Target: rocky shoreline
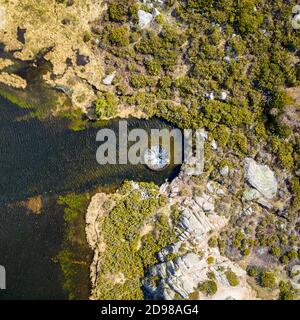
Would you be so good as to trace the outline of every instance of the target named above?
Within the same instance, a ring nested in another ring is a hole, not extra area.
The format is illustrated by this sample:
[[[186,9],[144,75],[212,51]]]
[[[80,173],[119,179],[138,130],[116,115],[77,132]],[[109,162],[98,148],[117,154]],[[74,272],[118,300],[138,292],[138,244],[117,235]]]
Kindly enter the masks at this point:
[[[203,10],[197,4],[157,1],[107,2],[92,0],[80,1],[18,0],[0,3],[0,43],[18,62],[31,61],[34,66],[37,57],[41,56],[52,66],[41,75],[44,82],[71,100],[70,110],[60,110],[73,119],[86,118],[93,121],[132,116],[146,118],[156,115],[182,128],[206,128],[207,163],[203,174],[194,176],[188,164],[183,165],[181,173],[176,179],[157,188],[131,181],[124,195],[120,190],[113,194],[95,194],[86,213],[86,233],[89,244],[95,255],[90,272],[92,286],[91,299],[113,298],[202,299],[232,299],[277,298],[285,294],[289,297],[296,294],[290,284],[299,265],[299,211],[300,195],[299,172],[299,59],[297,51],[297,34],[278,19],[279,14],[271,12],[268,1],[257,10],[254,1],[238,20],[231,24],[231,12],[218,8]],[[29,85],[15,69],[11,59],[2,58],[0,62],[0,82],[7,86],[23,90]],[[121,212],[128,210],[127,222],[134,224],[121,229],[117,239],[109,237],[106,228],[116,231],[123,222]],[[268,19],[273,22],[263,27],[278,26],[274,42],[272,33],[261,28]],[[119,261],[118,247],[106,254],[117,241],[125,261]],[[131,267],[134,280],[122,270]],[[246,17],[253,7],[259,16]],[[102,294],[103,287],[114,293]],[[222,23],[211,22],[220,18],[224,18]],[[126,197],[132,197],[132,204],[126,202]],[[276,81],[271,76],[275,69]],[[131,220],[131,211],[137,215]],[[281,13],[289,12],[285,6]]]
[[[254,211],[260,212],[265,206],[260,200],[258,208],[255,202],[257,198],[248,199],[252,189],[262,199],[268,199],[271,204],[277,193],[277,183],[274,173],[269,167],[258,164],[255,160],[248,158],[244,162],[244,171],[238,171],[244,181],[244,188],[250,188],[245,192],[248,196],[243,205],[230,189],[232,185],[235,169],[221,168],[221,172],[226,176],[228,182],[221,184],[215,181],[209,181],[205,175],[194,177],[189,174],[189,165],[185,164],[179,176],[170,183],[163,184],[160,188],[159,194],[167,198],[167,204],[159,210],[165,210],[170,217],[172,206],[177,205],[179,212],[179,218],[178,223],[175,227],[178,241],[160,250],[158,254],[159,263],[150,267],[143,281],[143,290],[146,298],[165,299],[185,299],[196,292],[197,299],[237,299],[241,300],[250,299],[255,299],[257,295],[254,289],[248,284],[249,278],[244,268],[236,261],[232,261],[221,253],[218,248],[210,245],[211,239],[217,236],[228,227],[230,216],[252,215]],[[97,280],[101,275],[101,266],[103,262],[100,255],[105,251],[105,243],[101,237],[101,229],[103,221],[110,211],[103,208],[109,199],[121,196],[117,194],[96,194],[92,199],[86,215],[86,232],[89,245],[94,251],[94,258],[90,270],[90,276],[93,288],[92,292],[97,292]],[[218,289],[214,295],[209,296],[197,289],[201,283],[209,280],[212,275]],[[233,272],[238,279],[238,285],[231,285],[225,275],[229,272]],[[132,189],[136,183],[132,181]]]

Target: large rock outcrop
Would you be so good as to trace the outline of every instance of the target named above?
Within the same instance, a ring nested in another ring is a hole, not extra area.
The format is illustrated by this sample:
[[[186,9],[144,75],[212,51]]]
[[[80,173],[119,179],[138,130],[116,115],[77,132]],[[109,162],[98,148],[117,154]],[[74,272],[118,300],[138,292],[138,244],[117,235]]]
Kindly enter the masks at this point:
[[[149,294],[156,298],[161,299],[170,300],[176,298],[176,294],[184,298],[188,298],[189,294],[195,290],[198,284],[206,279],[205,268],[206,264],[205,261],[200,259],[199,256],[194,253],[189,253],[185,255],[177,258],[169,262],[159,264],[151,268],[149,272],[149,277],[158,277],[161,279],[159,283],[158,287],[154,288],[146,285]]]
[[[270,199],[276,196],[277,190],[277,181],[274,173],[268,166],[259,164],[254,160],[250,158],[245,158],[245,164],[246,162],[245,169],[246,179],[250,185],[260,192],[265,198]]]

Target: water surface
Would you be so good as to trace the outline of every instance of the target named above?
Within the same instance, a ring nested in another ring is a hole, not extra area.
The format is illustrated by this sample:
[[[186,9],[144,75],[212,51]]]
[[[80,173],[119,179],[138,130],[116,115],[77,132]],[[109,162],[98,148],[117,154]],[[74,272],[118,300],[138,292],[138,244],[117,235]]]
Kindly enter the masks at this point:
[[[30,110],[22,109],[0,96],[0,264],[6,266],[7,276],[7,290],[0,292],[0,298],[11,299],[66,299],[66,294],[63,289],[62,273],[57,263],[54,263],[53,258],[58,252],[63,241],[65,227],[63,219],[63,208],[56,204],[56,195],[74,192],[85,192],[98,187],[118,186],[126,179],[132,179],[138,181],[153,181],[161,185],[166,179],[170,179],[178,173],[179,168],[175,166],[169,166],[166,170],[158,172],[151,171],[143,165],[99,165],[96,160],[96,150],[99,145],[96,141],[96,134],[99,129],[92,127],[80,132],[75,132],[68,129],[68,120],[52,117],[42,120],[28,117]],[[147,121],[134,119],[129,119],[129,129],[138,128],[151,129],[170,128],[169,124],[155,118]],[[34,214],[28,209],[16,203],[38,195],[43,195],[43,207],[39,215]],[[118,120],[108,122],[105,126],[118,132]]]

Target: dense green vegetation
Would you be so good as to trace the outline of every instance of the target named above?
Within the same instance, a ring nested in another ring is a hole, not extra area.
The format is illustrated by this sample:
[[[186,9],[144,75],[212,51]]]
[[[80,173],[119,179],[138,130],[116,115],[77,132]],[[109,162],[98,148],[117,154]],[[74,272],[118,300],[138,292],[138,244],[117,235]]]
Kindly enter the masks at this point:
[[[218,288],[217,287],[217,283],[213,280],[208,280],[199,284],[198,289],[200,291],[204,293],[208,296],[212,296],[213,295],[217,292]]]
[[[118,108],[117,103],[118,101],[114,94],[107,92],[109,93],[106,93],[101,97],[96,100],[94,104],[95,106],[95,112],[98,117],[102,120],[105,119],[112,118],[117,115]]]
[[[118,72],[122,74],[116,87],[122,104],[134,105],[148,114],[160,116],[182,127],[192,128],[203,127],[210,131],[221,147],[227,148],[243,157],[259,144],[278,157],[281,166],[290,170],[299,165],[295,161],[298,142],[294,139],[290,128],[279,121],[280,117],[285,111],[286,106],[294,102],[284,94],[284,87],[296,86],[300,82],[298,68],[293,59],[300,44],[299,31],[293,30],[290,21],[291,10],[296,1],[283,2],[278,0],[273,3],[266,1],[241,0],[237,2],[232,0],[212,1],[190,1],[182,0],[166,1],[166,6],[161,11],[159,22],[155,22],[150,29],[140,30],[136,26],[138,8],[149,9],[131,0],[124,1],[108,1],[109,5],[100,27],[94,28],[95,36],[100,37],[100,45],[110,63],[118,66]],[[226,101],[221,96],[225,91],[227,96]],[[213,93],[214,100],[207,98]]]
[[[268,289],[272,289],[276,288],[278,283],[277,282],[275,274],[270,270],[264,270],[263,268],[259,268],[254,266],[248,266],[247,268],[247,272],[249,276],[255,278],[256,282],[262,287]],[[279,284],[279,297],[277,297],[281,300],[295,300],[297,295],[297,290],[294,289],[290,281],[280,281]]]
[[[265,272],[262,272],[260,281],[262,286],[263,287],[264,287],[272,289],[276,286],[276,280],[275,276],[272,272],[268,271],[263,271]]]
[[[133,190],[130,182],[125,182],[116,198],[113,206],[108,206],[108,213],[101,222],[101,233],[105,246],[105,250],[101,255],[101,267],[96,289],[98,299],[143,299],[142,282],[148,267],[153,265],[158,262],[156,255],[162,248],[176,241],[174,230],[169,224],[168,219],[164,212],[159,211],[165,200],[162,196],[158,196],[158,187],[152,183],[139,183],[139,189]]]
[[[294,300],[296,296],[296,290],[294,289],[289,281],[287,282],[281,281],[279,285],[280,293],[279,298],[282,300]]]
[[[142,30],[137,27],[137,10],[142,9],[151,12],[150,8],[133,0],[117,1],[111,0],[99,26],[99,21],[93,30],[109,68],[113,65],[118,75],[113,88],[108,89],[122,107],[132,106],[144,112],[148,117],[157,116],[166,119],[181,128],[204,128],[209,132],[209,141],[216,140],[225,158],[221,161],[212,155],[210,148],[206,148],[206,169],[214,178],[215,172],[214,167],[239,166],[244,156],[259,156],[272,167],[281,179],[286,179],[287,190],[281,190],[287,200],[284,212],[279,215],[275,208],[263,213],[260,218],[230,216],[230,227],[217,238],[212,237],[209,242],[210,247],[219,247],[221,253],[238,260],[256,253],[259,248],[267,248],[267,258],[288,270],[289,266],[299,258],[299,223],[297,219],[300,206],[299,159],[300,143],[298,126],[294,120],[299,107],[287,92],[287,88],[299,86],[300,78],[299,50],[300,46],[299,30],[294,30],[290,22],[292,8],[298,1],[212,0],[199,1],[173,0],[165,1],[165,7],[158,7],[161,14],[150,27]],[[273,287],[270,273],[263,274],[254,267],[247,272],[252,276],[261,280],[260,284],[266,287]],[[99,118],[103,117],[102,110],[110,109],[103,99],[94,103]],[[229,282],[237,283],[235,277],[228,271]]]
[[[228,281],[231,286],[237,286],[239,285],[239,281],[237,275],[231,270],[227,270],[225,273],[226,277]]]
[[[64,206],[64,218],[66,225],[65,238],[60,251],[55,259],[59,264],[62,270],[64,277],[64,289],[66,290],[69,299],[87,299],[89,296],[89,268],[91,260],[91,253],[86,240],[85,229],[85,214],[89,201],[89,197],[85,194],[70,194],[65,196],[60,196],[57,201],[59,205]]]

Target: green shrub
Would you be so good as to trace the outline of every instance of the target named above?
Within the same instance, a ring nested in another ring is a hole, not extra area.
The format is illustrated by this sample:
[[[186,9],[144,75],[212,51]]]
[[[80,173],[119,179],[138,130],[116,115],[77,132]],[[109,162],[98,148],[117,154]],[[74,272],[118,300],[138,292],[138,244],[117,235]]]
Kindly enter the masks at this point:
[[[228,281],[231,286],[238,286],[239,284],[239,280],[235,273],[231,270],[227,270],[225,273],[226,277]]]
[[[86,31],[83,36],[83,41],[85,42],[89,42],[91,40],[91,36],[90,32]]]
[[[273,289],[276,285],[276,279],[274,273],[270,271],[265,271],[261,273],[260,283],[262,287]]]
[[[219,125],[214,129],[213,133],[214,141],[215,139],[218,145],[218,146],[223,148],[227,146],[229,140],[230,134],[230,130],[224,125]]]
[[[277,257],[279,257],[281,255],[281,251],[280,247],[272,247],[271,250],[271,254]]]
[[[127,21],[128,17],[128,4],[124,0],[122,1],[116,1],[110,4],[108,8],[108,12],[110,20],[117,22],[123,22]]]
[[[207,263],[209,264],[213,264],[214,262],[214,258],[211,256],[207,258]]]
[[[114,94],[112,93],[104,93],[102,97],[97,99],[94,103],[95,112],[97,116],[101,119],[106,119],[114,117],[117,114],[118,110],[118,104],[117,106],[118,101]]]
[[[248,256],[251,252],[250,248],[246,247],[248,248],[244,248],[242,251],[243,256]]]
[[[148,77],[142,74],[134,74],[130,76],[130,83],[133,88],[138,88],[136,89],[144,88],[149,85],[149,81],[150,81]]]
[[[129,45],[129,41],[130,35],[128,28],[125,26],[119,26],[121,27],[116,27],[111,30],[109,36],[109,41],[114,45],[120,47],[125,47]]]
[[[296,293],[290,282],[288,280],[287,282],[281,281],[279,285],[280,292],[279,296],[280,300],[295,300],[296,296]]]
[[[161,72],[161,64],[159,60],[155,59],[146,59],[145,61],[145,65],[147,70],[149,74],[154,76],[155,75],[159,75]]]
[[[142,281],[146,276],[148,267],[158,263],[157,254],[163,247],[169,245],[177,240],[174,230],[169,224],[168,217],[162,214],[155,215],[160,207],[164,200],[160,199],[158,187],[153,183],[139,183],[139,190],[133,190],[131,182],[125,182],[119,191],[116,203],[109,213],[103,218],[101,230],[101,236],[106,246],[106,250],[101,255],[101,271],[98,278],[97,289],[99,299],[143,299]],[[152,223],[154,214],[156,218],[153,230],[144,235],[141,234],[146,222]],[[111,280],[111,276],[122,273],[127,280],[123,283],[116,283]],[[143,198],[142,193],[148,196]]]
[[[257,268],[258,267],[252,266],[248,266],[247,268],[247,272],[249,276],[256,278],[257,277],[259,272]]]
[[[211,280],[208,280],[203,282],[198,285],[198,290],[199,290],[204,293],[208,296],[212,296],[213,295],[217,292],[218,288],[217,287],[217,283],[215,281]]]
[[[255,4],[255,0],[240,0],[238,3],[238,22],[239,28],[241,32],[250,33],[254,33],[258,31],[259,27],[262,24],[263,20],[263,16],[259,9],[255,13],[254,10]]]
[[[65,196],[59,196],[57,202],[58,204],[66,206],[64,210],[64,218],[65,222],[69,222],[75,219],[82,211],[86,209],[88,203],[88,199],[85,194],[81,195],[77,195],[73,193]]]
[[[238,132],[231,135],[230,144],[230,146],[234,151],[238,152],[242,152],[243,154],[247,154],[248,150],[248,141],[245,135],[241,132]]]
[[[294,211],[296,211],[300,209],[300,183],[299,178],[295,177],[294,176],[291,180],[290,185],[291,183],[291,189],[293,196],[292,202],[291,205],[291,209]]]
[[[216,237],[211,237],[208,242],[208,245],[213,248],[213,247],[217,247],[218,243],[218,241]]]

